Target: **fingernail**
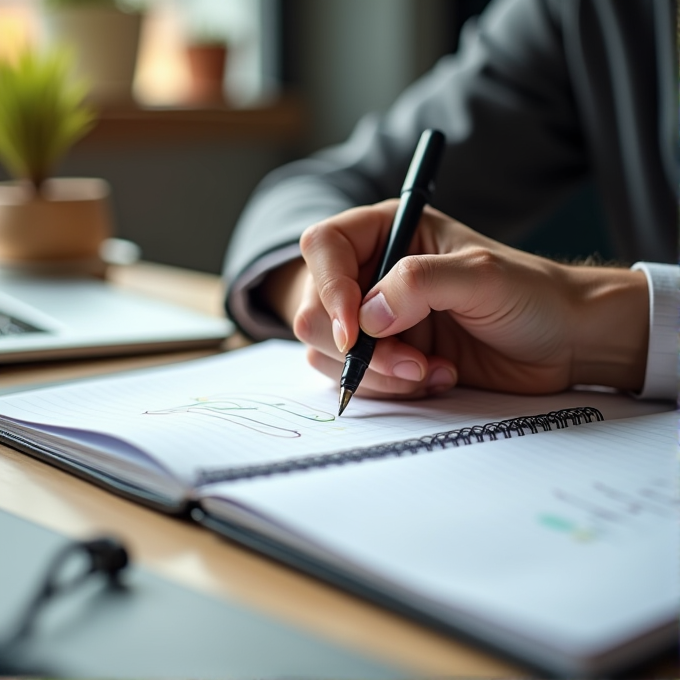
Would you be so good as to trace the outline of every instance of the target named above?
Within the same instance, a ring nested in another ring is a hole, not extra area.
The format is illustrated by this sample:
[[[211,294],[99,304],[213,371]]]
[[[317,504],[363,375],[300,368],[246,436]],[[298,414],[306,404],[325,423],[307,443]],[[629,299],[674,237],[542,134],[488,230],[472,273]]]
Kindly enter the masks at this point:
[[[430,374],[427,379],[427,386],[430,392],[442,392],[448,390],[455,384],[456,378],[456,374],[451,369],[444,367],[439,367]]]
[[[379,292],[362,305],[359,312],[359,322],[364,331],[370,334],[376,334],[381,332],[390,326],[394,322],[395,317],[382,292]]]
[[[344,352],[346,348],[347,340],[347,336],[345,332],[344,328],[341,322],[337,319],[333,319],[332,326],[332,332],[335,344],[340,352]]]
[[[408,360],[400,362],[394,365],[392,372],[394,376],[403,379],[413,381],[420,381],[423,377],[423,372],[420,366],[416,362]]]

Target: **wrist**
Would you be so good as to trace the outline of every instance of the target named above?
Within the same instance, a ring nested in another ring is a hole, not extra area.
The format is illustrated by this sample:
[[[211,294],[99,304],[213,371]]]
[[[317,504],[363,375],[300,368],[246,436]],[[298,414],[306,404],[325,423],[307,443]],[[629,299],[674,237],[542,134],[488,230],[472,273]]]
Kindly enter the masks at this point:
[[[576,266],[568,268],[568,277],[576,293],[573,299],[574,322],[571,334],[572,353],[571,384],[602,385],[630,391],[640,391],[644,383],[649,337],[649,294],[647,280],[643,272],[617,268]]]
[[[291,329],[293,322],[301,301],[307,273],[305,262],[302,258],[297,258],[284,264],[268,273],[260,288],[260,301]]]

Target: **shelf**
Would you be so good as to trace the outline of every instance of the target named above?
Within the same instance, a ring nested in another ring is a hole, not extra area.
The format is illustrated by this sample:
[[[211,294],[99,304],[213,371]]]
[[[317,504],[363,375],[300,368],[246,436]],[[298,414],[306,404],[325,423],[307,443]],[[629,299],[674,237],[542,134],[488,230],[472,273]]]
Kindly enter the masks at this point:
[[[82,147],[128,144],[181,143],[201,141],[252,141],[285,144],[292,144],[300,139],[305,126],[304,108],[298,98],[290,95],[262,105],[245,108],[214,107],[210,108],[176,107],[168,108],[147,108],[129,105],[101,110],[95,127],[78,145]]]

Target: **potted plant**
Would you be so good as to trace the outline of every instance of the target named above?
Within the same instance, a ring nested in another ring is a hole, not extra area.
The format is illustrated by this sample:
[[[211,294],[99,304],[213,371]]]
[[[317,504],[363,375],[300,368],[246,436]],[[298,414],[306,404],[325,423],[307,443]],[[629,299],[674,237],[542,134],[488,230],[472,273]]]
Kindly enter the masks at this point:
[[[71,146],[89,130],[94,121],[94,113],[84,101],[86,88],[82,81],[74,81],[70,75],[71,59],[67,52],[60,50],[43,54],[27,51],[20,55],[16,61],[0,63],[0,161],[14,177],[14,181],[0,183],[0,265],[10,267],[60,263],[63,267],[86,266],[101,274],[100,245],[111,233],[108,198],[108,185],[101,179],[69,178],[50,178],[55,165]]]
[[[142,15],[130,1],[116,0],[44,0],[43,11],[47,39],[51,46],[67,45],[75,51],[74,69],[77,76],[86,78],[90,83],[89,97],[99,105],[119,105],[131,102],[141,29]]]

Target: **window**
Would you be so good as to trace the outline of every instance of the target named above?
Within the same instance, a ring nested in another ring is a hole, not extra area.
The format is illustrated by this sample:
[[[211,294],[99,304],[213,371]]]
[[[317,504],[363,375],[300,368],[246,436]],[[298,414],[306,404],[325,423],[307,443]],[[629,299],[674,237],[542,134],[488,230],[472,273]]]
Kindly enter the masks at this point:
[[[222,43],[227,48],[222,86],[227,100],[233,106],[249,105],[277,94],[277,63],[279,39],[278,0],[127,0],[127,4],[142,10],[143,15],[135,77],[134,94],[139,103],[147,105],[185,105],[190,97],[192,76],[187,48],[191,46]],[[50,32],[45,30],[44,11],[39,0],[0,0],[0,58],[11,56],[27,45],[45,42]]]

